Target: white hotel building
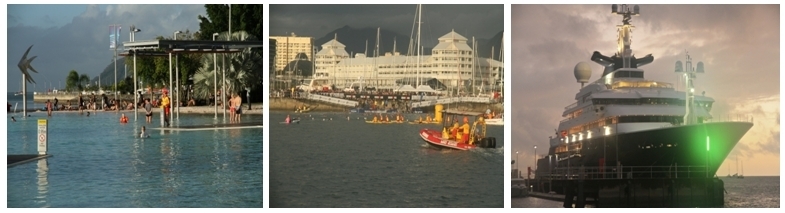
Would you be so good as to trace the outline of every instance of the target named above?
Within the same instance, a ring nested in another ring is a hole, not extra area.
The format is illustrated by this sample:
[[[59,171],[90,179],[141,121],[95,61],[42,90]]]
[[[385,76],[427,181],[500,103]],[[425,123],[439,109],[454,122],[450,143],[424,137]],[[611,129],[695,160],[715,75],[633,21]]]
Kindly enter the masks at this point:
[[[436,79],[450,89],[460,86],[467,89],[471,84],[478,88],[482,86],[488,89],[497,82],[501,82],[503,70],[503,63],[493,59],[474,57],[474,51],[467,43],[466,38],[453,31],[439,38],[439,42],[432,50],[431,55],[422,54],[418,65],[418,56],[407,56],[396,53],[386,53],[382,56],[376,57],[368,57],[361,53],[356,54],[353,58],[347,53],[343,44],[334,39],[322,45],[322,49],[315,55],[315,67],[314,78],[326,79],[340,89],[356,86],[361,82],[363,86],[374,87],[381,89],[398,89],[402,84],[397,84],[396,80],[401,83],[401,79]],[[407,81],[402,83],[415,86],[416,81]],[[433,88],[438,90],[443,88]]]

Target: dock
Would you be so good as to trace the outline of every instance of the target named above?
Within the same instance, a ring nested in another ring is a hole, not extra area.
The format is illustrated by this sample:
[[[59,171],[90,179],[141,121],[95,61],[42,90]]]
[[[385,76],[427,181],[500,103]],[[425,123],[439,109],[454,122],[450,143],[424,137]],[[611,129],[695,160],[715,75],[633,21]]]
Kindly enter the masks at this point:
[[[684,167],[672,168],[672,170],[659,170],[653,167],[639,168],[623,167],[617,171],[602,171],[598,168],[588,167],[574,169],[556,169],[535,179],[530,180],[528,184],[534,188],[528,196],[557,201],[562,201],[565,208],[577,207],[582,208],[587,206],[607,208],[609,207],[638,208],[667,207],[665,208],[724,207],[724,182],[718,178],[706,176],[705,169]]]

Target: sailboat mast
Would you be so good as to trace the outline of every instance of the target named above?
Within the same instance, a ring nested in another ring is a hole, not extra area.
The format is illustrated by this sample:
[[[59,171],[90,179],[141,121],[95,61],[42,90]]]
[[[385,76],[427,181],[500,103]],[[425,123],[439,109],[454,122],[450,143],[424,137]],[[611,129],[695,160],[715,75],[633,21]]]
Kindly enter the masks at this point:
[[[333,87],[337,87],[338,83],[337,80],[337,76],[336,69],[337,65],[336,61],[337,55],[333,55],[333,64],[332,62],[333,69],[333,73],[332,71],[333,77]],[[335,42],[337,42],[337,33],[335,33],[334,36],[333,44],[333,48],[335,48]]]
[[[468,85],[471,85],[472,91],[472,95],[475,94],[477,94],[477,91],[475,91],[474,84],[474,71],[477,70],[477,66],[472,66],[471,75],[471,83]],[[477,57],[477,40],[474,39],[474,36],[472,36],[472,57],[473,59],[476,55]],[[472,64],[474,64],[477,60],[472,59]]]
[[[418,19],[417,42],[417,47],[418,51],[417,58],[417,86],[421,85],[420,84],[420,65],[421,47],[420,39],[421,29],[421,5],[418,5]]]
[[[503,67],[504,61],[504,35],[503,33],[500,48],[500,58],[499,58],[502,63],[502,67],[500,67],[500,69],[497,75],[499,76],[498,78],[501,83],[499,90],[502,97],[504,96],[504,89],[503,85],[504,81],[504,65]]]
[[[397,41],[397,37],[394,37],[394,41],[393,52],[392,51],[393,56],[394,56],[397,50],[396,49]]]
[[[377,30],[376,46],[375,50],[374,67],[375,86],[378,92],[379,85],[378,72],[378,68],[376,62],[376,61],[379,56],[379,47],[380,31],[380,27],[378,27]]]

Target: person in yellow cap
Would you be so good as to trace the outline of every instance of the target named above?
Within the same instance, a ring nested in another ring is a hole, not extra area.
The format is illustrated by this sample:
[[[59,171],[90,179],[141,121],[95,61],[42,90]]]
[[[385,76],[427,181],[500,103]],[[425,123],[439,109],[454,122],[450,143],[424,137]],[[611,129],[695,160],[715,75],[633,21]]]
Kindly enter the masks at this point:
[[[470,130],[469,120],[468,117],[464,117],[463,122],[464,120],[464,123],[461,128],[463,130],[462,141],[464,143],[468,143],[469,136]]]
[[[373,119],[373,123],[377,123],[378,121],[377,115],[374,115]]]
[[[162,95],[161,106],[164,112],[164,118],[165,126],[169,126],[170,125],[169,121],[170,111],[170,100],[167,93],[169,92],[165,90],[164,90]]]

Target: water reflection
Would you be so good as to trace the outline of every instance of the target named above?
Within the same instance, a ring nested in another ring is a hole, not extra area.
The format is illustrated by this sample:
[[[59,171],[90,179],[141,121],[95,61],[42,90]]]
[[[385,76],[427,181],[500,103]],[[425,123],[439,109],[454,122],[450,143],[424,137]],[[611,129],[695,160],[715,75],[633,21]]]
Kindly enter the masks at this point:
[[[46,158],[38,160],[36,172],[37,172],[37,185],[38,193],[37,198],[38,202],[45,204],[41,207],[50,207],[47,201],[48,189],[48,173],[49,169],[48,166],[48,162]]]

